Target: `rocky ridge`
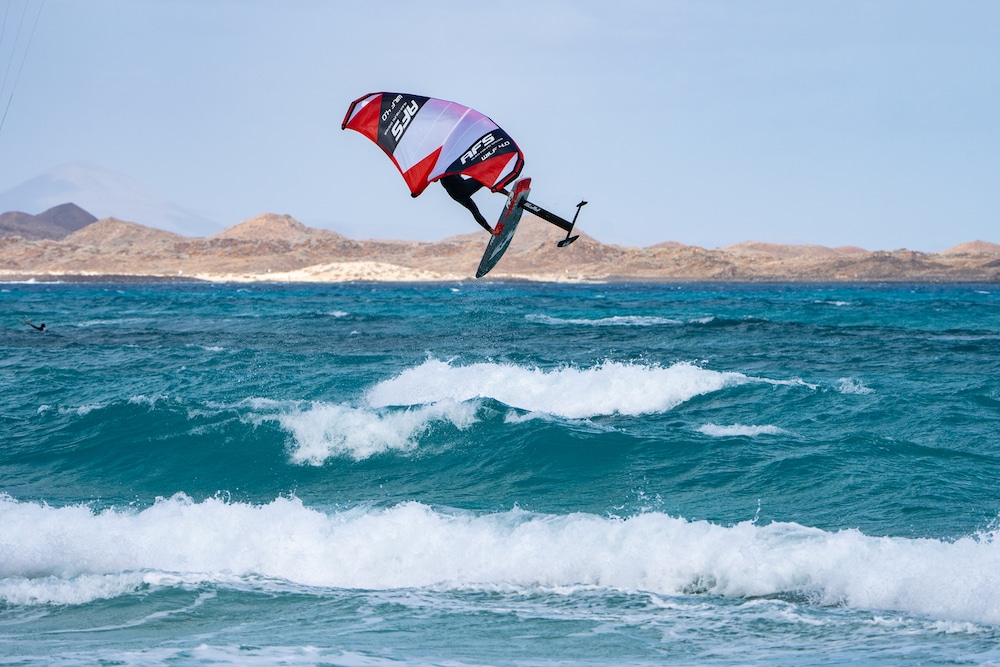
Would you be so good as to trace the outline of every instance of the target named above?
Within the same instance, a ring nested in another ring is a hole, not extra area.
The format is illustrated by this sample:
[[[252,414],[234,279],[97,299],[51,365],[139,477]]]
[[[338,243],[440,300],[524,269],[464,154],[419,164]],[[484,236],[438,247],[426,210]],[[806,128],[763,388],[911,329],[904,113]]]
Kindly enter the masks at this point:
[[[245,221],[207,238],[191,238],[110,217],[91,223],[59,239],[36,239],[9,235],[0,237],[0,280],[84,280],[110,276],[131,280],[318,281],[447,281],[472,279],[487,240],[481,231],[432,242],[351,239],[331,231],[307,227],[290,216],[267,213]],[[564,232],[526,215],[506,255],[486,280],[522,280],[570,282],[645,281],[792,282],[1000,282],[1000,245],[981,241],[965,243],[938,254],[901,250],[871,252],[855,247],[796,246],[750,242],[712,250],[670,242],[644,248],[604,244],[583,233],[577,242],[563,250],[554,246]]]

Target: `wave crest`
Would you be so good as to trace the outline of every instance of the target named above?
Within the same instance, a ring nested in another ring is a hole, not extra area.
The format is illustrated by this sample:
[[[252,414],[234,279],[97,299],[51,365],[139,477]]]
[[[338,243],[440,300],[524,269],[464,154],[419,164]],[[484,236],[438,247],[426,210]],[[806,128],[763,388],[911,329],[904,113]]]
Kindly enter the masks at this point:
[[[461,402],[483,398],[491,398],[508,406],[531,412],[541,412],[565,418],[585,418],[617,414],[632,416],[665,412],[697,396],[757,380],[740,373],[708,370],[686,362],[666,367],[609,361],[590,368],[563,368],[546,370],[501,363],[483,363],[461,366],[431,359],[375,386],[366,393],[365,402],[373,407],[425,405],[444,401]]]
[[[279,498],[261,506],[212,498],[198,503],[180,494],[142,510],[107,510],[97,513],[84,506],[55,507],[0,497],[0,599],[8,604],[75,604],[134,591],[139,585],[162,586],[207,582],[223,586],[350,588],[376,590],[403,588],[557,590],[592,587],[670,595],[710,594],[731,597],[802,595],[815,603],[920,614],[943,620],[1000,623],[1000,544],[987,535],[949,541],[867,536],[856,530],[831,532],[790,523],[720,525],[650,513],[621,520],[588,514],[545,515],[518,510],[481,514],[457,510],[442,511],[414,501],[387,508],[362,507],[327,514],[304,506],[297,498]]]
[[[277,419],[281,426],[292,434],[294,441],[290,456],[294,462],[321,466],[330,457],[345,456],[361,460],[390,451],[408,451],[417,447],[417,440],[435,421],[444,421],[463,431],[476,421],[477,405],[445,401],[433,405],[400,410],[356,408],[344,405],[317,404],[308,410],[279,415]]]

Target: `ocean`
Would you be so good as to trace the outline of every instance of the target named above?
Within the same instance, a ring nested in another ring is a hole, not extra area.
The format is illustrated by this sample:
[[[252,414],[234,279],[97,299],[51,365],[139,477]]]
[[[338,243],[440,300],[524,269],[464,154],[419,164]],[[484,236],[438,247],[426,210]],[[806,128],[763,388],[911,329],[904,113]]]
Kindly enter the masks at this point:
[[[572,285],[464,282],[443,284],[0,284],[0,665],[673,665],[1000,664],[1000,288],[996,285]],[[48,324],[44,333],[24,325],[24,319]]]

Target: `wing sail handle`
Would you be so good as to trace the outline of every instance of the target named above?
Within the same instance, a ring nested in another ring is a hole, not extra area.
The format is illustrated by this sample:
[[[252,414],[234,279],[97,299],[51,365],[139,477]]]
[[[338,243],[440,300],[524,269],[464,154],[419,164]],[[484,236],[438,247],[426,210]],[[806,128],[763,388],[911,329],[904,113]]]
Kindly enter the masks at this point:
[[[429,184],[445,175],[458,174],[474,179],[495,192],[500,191],[519,176],[524,164],[523,154],[511,137],[486,116],[470,108],[449,101],[403,93],[378,92],[366,95],[351,103],[341,128],[357,131],[381,147],[397,167],[414,197],[422,193]]]

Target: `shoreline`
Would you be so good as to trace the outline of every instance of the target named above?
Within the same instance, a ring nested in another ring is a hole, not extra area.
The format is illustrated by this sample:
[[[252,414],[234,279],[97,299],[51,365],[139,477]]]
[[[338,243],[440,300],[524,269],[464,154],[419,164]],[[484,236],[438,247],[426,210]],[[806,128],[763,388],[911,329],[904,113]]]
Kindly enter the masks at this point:
[[[670,278],[631,276],[616,276],[603,279],[548,279],[541,277],[507,276],[481,279],[465,276],[439,276],[416,279],[401,276],[367,277],[350,277],[316,280],[279,277],[274,274],[236,275],[230,274],[187,276],[143,274],[51,273],[11,272],[0,271],[0,284],[12,285],[25,284],[49,285],[60,284],[170,284],[233,285],[237,284],[282,285],[344,284],[351,283],[386,284],[445,284],[464,283],[476,285],[501,284],[578,285],[709,285],[864,285],[1000,285],[1000,280],[926,278],[907,276],[865,279],[831,278],[798,279],[786,278],[732,278],[710,277]]]
[[[514,282],[576,284],[656,283],[677,284],[691,283],[754,284],[1000,283],[1000,244],[974,240],[933,255],[909,250],[871,251],[851,246],[837,247],[746,242],[713,250],[667,242],[643,248],[603,244],[582,232],[578,242],[563,249],[554,247],[562,233],[546,224],[533,224],[529,215],[498,266],[484,279],[473,278],[485,245],[481,233],[452,237],[436,242],[354,240],[329,231],[308,228],[289,216],[262,214],[206,239],[191,239],[130,222],[105,217],[60,240],[29,241],[19,237],[0,237],[0,281],[77,282],[337,283]]]

